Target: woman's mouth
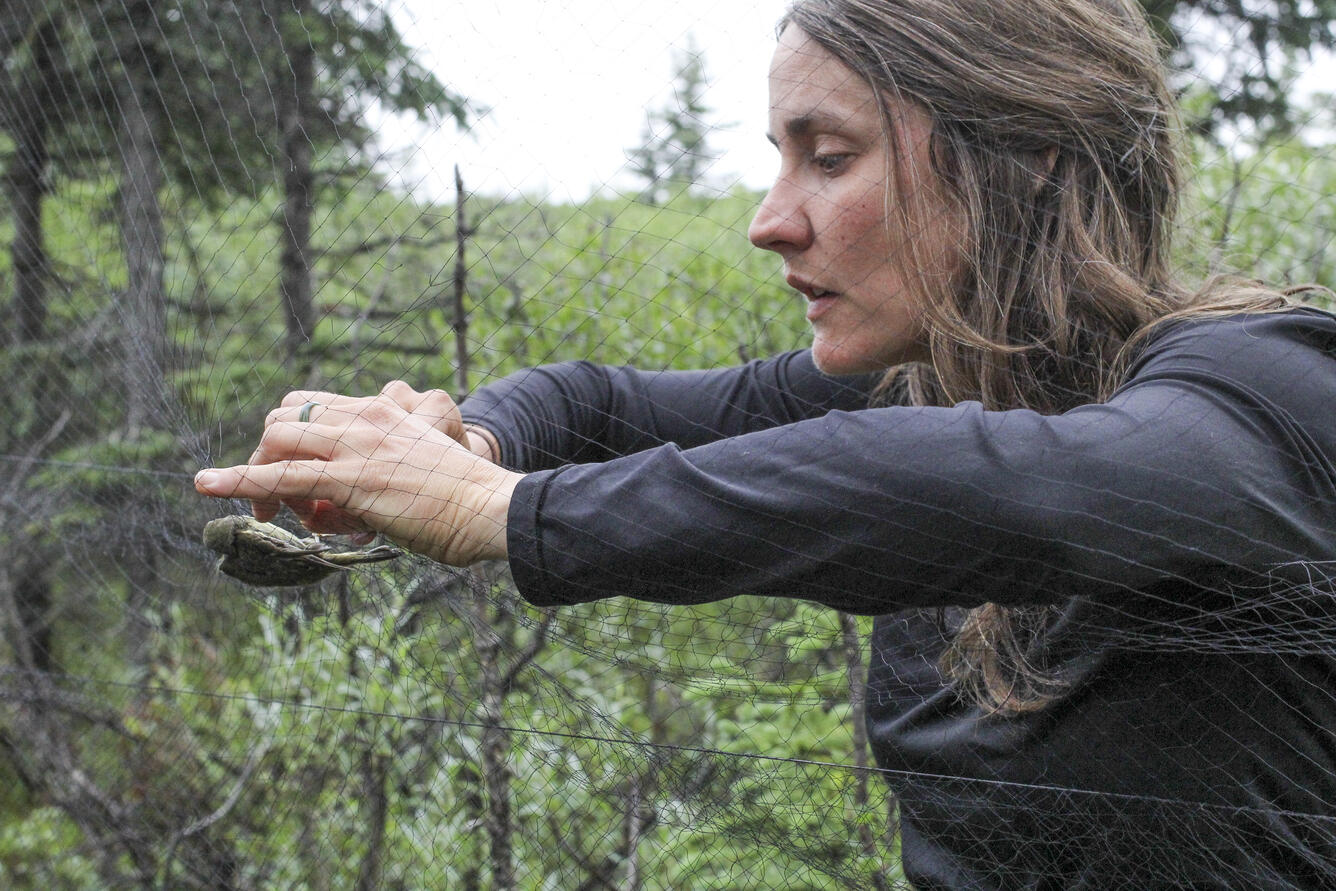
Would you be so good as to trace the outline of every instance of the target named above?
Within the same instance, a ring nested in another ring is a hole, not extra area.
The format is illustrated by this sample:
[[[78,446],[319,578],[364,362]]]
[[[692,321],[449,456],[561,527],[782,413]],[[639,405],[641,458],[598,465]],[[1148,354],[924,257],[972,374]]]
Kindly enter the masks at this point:
[[[806,318],[810,321],[814,321],[826,312],[842,295],[838,292],[816,285],[797,274],[790,273],[785,275],[787,283],[805,297],[808,302]]]
[[[803,291],[808,300],[806,317],[809,322],[814,321],[826,312],[836,301],[840,295],[836,292],[817,288],[810,288]]]

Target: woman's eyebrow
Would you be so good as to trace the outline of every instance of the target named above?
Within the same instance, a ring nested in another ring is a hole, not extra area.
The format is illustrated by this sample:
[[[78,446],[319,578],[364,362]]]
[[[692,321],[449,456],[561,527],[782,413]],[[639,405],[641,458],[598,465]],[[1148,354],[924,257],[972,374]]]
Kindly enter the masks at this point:
[[[830,130],[843,129],[852,115],[836,115],[822,110],[815,110],[786,120],[784,127],[784,134],[791,138],[798,138],[808,135],[814,130],[828,129]],[[772,133],[767,132],[766,137],[771,144],[778,146],[778,138]]]

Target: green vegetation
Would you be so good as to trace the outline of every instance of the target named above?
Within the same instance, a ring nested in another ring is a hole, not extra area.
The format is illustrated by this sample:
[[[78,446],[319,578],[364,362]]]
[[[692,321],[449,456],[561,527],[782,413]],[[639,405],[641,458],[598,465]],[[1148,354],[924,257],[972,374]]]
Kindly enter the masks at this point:
[[[469,195],[463,234],[457,206],[430,206],[386,187],[366,161],[359,112],[372,103],[466,121],[471,107],[410,62],[403,41],[375,3],[162,4],[80,0],[20,4],[0,27],[0,130],[11,213],[0,218],[4,338],[0,345],[0,499],[0,886],[15,888],[801,888],[890,888],[900,881],[893,801],[862,769],[856,733],[866,622],[793,600],[750,598],[675,610],[623,600],[546,613],[520,601],[501,566],[465,573],[409,560],[277,595],[259,595],[216,575],[198,532],[222,507],[195,496],[190,481],[197,467],[246,460],[268,409],[296,386],[371,394],[390,378],[454,390],[462,358],[469,389],[528,365],[571,358],[670,369],[728,364],[804,345],[801,300],[784,287],[775,258],[749,248],[744,234],[759,195],[656,194],[661,206],[609,195],[573,205]],[[1192,278],[1233,268],[1281,282],[1336,282],[1336,153],[1294,136],[1252,145],[1199,145],[1181,265]],[[455,274],[462,241],[465,323],[455,313]],[[194,46],[212,33],[262,42]],[[1169,16],[1203,4],[1160,4]]]
[[[82,409],[26,479],[30,520],[5,540],[43,549],[52,561],[50,662],[60,670],[31,695],[69,701],[58,730],[17,709],[6,718],[10,740],[30,731],[59,734],[99,795],[59,789],[49,775],[63,766],[22,746],[14,754],[15,794],[7,801],[0,874],[15,886],[98,887],[144,875],[174,888],[229,869],[238,887],[313,883],[349,887],[368,874],[452,887],[505,887],[508,870],[518,887],[576,886],[590,874],[623,875],[638,861],[642,888],[683,888],[706,881],[820,887],[855,883],[894,858],[891,841],[862,848],[858,828],[870,808],[888,814],[882,791],[862,792],[844,764],[853,762],[844,646],[834,614],[799,603],[739,601],[676,611],[620,602],[546,615],[518,602],[502,575],[486,583],[424,563],[332,581],[290,599],[260,598],[218,577],[196,536],[213,509],[190,491],[189,476],[200,464],[245,460],[266,410],[296,383],[371,393],[392,376],[422,387],[451,382],[455,366],[448,301],[455,239],[452,209],[424,207],[364,179],[320,216],[312,241],[327,246],[314,270],[317,318],[301,382],[281,348],[286,321],[274,308],[278,264],[270,241],[258,237],[277,198],[233,202],[215,212],[168,200],[166,274],[174,429],[128,436],[117,429],[123,406],[96,360],[115,351],[116,244],[110,186],[61,188],[49,200],[52,265],[82,278],[50,306],[69,351],[44,343],[3,353],[20,380],[41,360],[57,365],[66,404]],[[801,311],[770,258],[748,248],[744,232],[757,196],[739,194],[711,201],[682,194],[664,208],[608,197],[569,207],[471,199],[468,288],[471,381],[476,384],[534,362],[577,356],[656,367],[714,366],[801,345]],[[505,795],[505,845],[487,832]],[[32,407],[15,396],[13,418]],[[115,821],[96,801],[115,802]]]
[[[107,214],[112,187],[69,183],[48,200],[53,264],[68,285],[50,305],[60,338],[2,353],[14,380],[42,371],[79,411],[25,481],[26,523],[5,525],[6,547],[39,549],[52,565],[50,678],[9,674],[7,686],[66,704],[46,720],[8,706],[0,874],[9,887],[96,887],[138,876],[177,888],[229,869],[236,886],[353,886],[373,872],[383,884],[508,887],[573,887],[594,874],[624,877],[635,868],[641,888],[868,886],[874,873],[894,881],[894,846],[882,787],[860,792],[853,765],[846,652],[837,615],[802,603],[743,599],[685,610],[614,601],[549,615],[520,603],[496,568],[485,579],[428,565],[355,575],[288,598],[258,597],[217,577],[195,537],[209,510],[189,489],[190,472],[204,462],[244,460],[267,407],[298,382],[368,393],[393,376],[423,387],[450,381],[456,367],[448,304],[455,239],[452,208],[423,207],[366,179],[331,201],[314,230],[317,324],[309,348],[308,381],[295,381],[283,351],[284,317],[274,309],[278,260],[262,232],[275,197],[209,211],[185,202],[166,201],[168,318],[175,428],[131,437],[116,431],[121,404],[98,365],[115,349],[116,238]],[[771,258],[747,247],[744,230],[758,196],[741,193],[711,201],[683,193],[661,208],[609,197],[570,207],[472,197],[467,285],[471,384],[541,361],[577,357],[661,368],[725,364],[802,344],[801,313]],[[1227,263],[1284,280],[1334,280],[1331,212],[1319,198],[1336,190],[1336,160],[1294,141],[1237,156],[1203,150],[1189,224],[1198,237],[1182,264],[1200,273]],[[64,763],[17,743],[26,732],[62,739]],[[76,765],[106,802],[43,775]],[[40,420],[16,387],[7,410],[17,429]],[[501,795],[509,827],[493,832]]]

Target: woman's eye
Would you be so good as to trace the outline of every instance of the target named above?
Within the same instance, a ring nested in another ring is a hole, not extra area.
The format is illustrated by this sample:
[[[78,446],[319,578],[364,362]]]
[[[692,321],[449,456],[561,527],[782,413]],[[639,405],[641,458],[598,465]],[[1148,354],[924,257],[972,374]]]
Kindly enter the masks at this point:
[[[813,156],[813,164],[822,172],[828,174],[833,174],[839,172],[844,166],[851,156],[849,154],[837,153],[830,154],[819,154]]]

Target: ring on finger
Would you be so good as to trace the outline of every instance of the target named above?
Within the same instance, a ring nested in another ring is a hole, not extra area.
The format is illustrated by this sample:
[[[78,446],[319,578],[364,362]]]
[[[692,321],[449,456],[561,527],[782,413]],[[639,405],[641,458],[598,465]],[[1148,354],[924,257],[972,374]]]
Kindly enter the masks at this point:
[[[321,403],[309,401],[302,405],[298,417],[298,421],[302,423],[310,422],[311,414],[312,409],[321,405]]]

